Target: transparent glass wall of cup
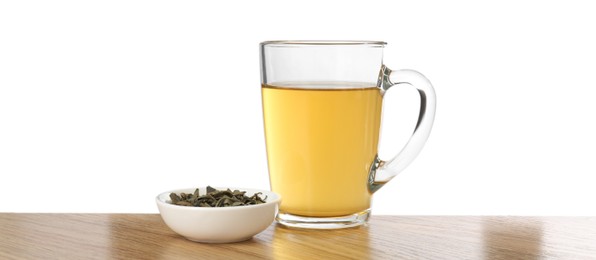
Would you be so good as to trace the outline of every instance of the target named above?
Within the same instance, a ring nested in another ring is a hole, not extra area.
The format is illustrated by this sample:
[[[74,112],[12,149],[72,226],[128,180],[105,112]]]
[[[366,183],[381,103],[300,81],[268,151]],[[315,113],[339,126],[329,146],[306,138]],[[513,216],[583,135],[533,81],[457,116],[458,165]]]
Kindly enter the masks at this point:
[[[270,182],[273,191],[281,194],[282,200],[277,218],[278,223],[293,227],[327,229],[357,226],[366,223],[370,215],[371,196],[378,189],[404,169],[419,153],[428,137],[434,120],[435,104],[435,93],[429,81],[420,73],[410,70],[391,70],[382,63],[384,42],[359,41],[269,41],[260,44],[263,113]],[[396,86],[412,86],[418,90],[421,101],[418,121],[410,140],[394,158],[378,158],[377,153],[384,91]]]

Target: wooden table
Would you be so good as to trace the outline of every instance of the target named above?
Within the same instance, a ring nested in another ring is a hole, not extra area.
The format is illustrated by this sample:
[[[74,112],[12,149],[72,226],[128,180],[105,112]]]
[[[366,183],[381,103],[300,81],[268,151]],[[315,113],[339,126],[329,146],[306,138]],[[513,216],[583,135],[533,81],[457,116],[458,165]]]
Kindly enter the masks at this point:
[[[251,240],[229,244],[203,244],[189,241],[174,233],[164,224],[159,215],[151,214],[30,214],[0,213],[0,259],[455,259],[596,259],[596,217],[508,217],[454,216],[373,216],[368,226],[339,230],[302,230],[290,229],[274,224]]]

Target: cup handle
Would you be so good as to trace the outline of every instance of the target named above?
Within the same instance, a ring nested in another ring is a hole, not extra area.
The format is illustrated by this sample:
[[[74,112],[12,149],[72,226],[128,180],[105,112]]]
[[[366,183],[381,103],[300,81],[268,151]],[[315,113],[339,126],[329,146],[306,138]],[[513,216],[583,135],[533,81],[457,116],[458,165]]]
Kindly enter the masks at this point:
[[[391,70],[383,65],[379,78],[379,86],[383,92],[394,86],[399,86],[410,85],[417,89],[420,96],[420,110],[417,123],[412,135],[407,143],[398,154],[389,160],[385,161],[376,156],[369,172],[368,187],[371,193],[376,191],[407,167],[415,158],[420,152],[429,136],[433,124],[436,107],[436,96],[433,88],[430,82],[425,76],[418,72],[413,70]]]

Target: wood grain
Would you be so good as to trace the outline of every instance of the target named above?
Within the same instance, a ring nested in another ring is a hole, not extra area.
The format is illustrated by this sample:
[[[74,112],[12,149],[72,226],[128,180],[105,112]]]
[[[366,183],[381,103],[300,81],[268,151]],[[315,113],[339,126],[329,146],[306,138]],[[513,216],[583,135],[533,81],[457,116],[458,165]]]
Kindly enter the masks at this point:
[[[339,230],[308,230],[290,229],[274,224],[251,240],[229,244],[202,244],[189,241],[170,231],[156,214],[30,214],[0,213],[0,259],[228,259],[232,258],[245,259],[596,259],[596,217],[492,217],[470,216],[373,216],[368,226]]]

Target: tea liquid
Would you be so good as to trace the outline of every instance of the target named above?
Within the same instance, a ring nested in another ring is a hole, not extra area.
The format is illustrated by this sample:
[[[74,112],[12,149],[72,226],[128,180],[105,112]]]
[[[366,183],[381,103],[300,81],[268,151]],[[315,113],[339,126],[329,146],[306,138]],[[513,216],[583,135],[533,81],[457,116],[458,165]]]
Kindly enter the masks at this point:
[[[320,84],[298,85],[287,84],[263,85],[262,91],[265,131],[271,189],[283,196],[279,211],[296,215],[320,217],[339,216],[357,213],[370,208],[371,195],[367,188],[369,170],[377,152],[382,104],[382,95],[377,87],[341,83],[333,84]]]

